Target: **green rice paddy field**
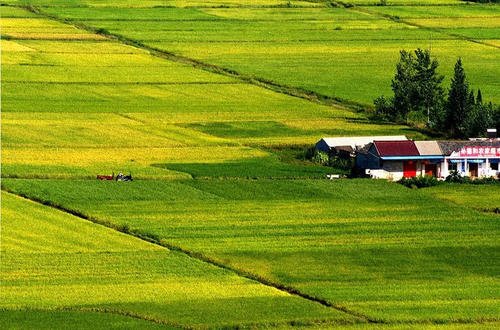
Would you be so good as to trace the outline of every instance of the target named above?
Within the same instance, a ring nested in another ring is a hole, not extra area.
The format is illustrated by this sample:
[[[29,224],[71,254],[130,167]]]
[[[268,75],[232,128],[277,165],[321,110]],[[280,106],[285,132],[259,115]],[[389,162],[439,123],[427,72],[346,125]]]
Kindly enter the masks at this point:
[[[103,29],[112,34],[136,41],[153,48],[233,70],[245,76],[256,77],[282,85],[296,87],[322,95],[366,105],[379,95],[390,93],[390,80],[401,49],[430,48],[441,64],[441,72],[449,78],[458,56],[462,58],[473,86],[482,90],[490,101],[500,102],[497,56],[499,46],[500,11],[496,5],[461,5],[444,1],[437,5],[405,6],[357,6],[350,8],[333,8],[321,6],[303,8],[299,3],[296,8],[268,7],[208,7],[189,2],[190,8],[167,7],[163,8],[116,9],[91,6],[83,7],[48,7],[41,9],[45,13],[96,29]]]
[[[369,122],[364,113],[350,110],[350,104],[369,104],[376,95],[390,92],[390,81],[399,49],[431,46],[447,77],[456,58],[462,56],[473,87],[481,87],[485,99],[499,102],[499,7],[451,1],[388,1],[388,6],[375,6],[376,1],[352,1],[355,7],[333,7],[325,1],[235,0],[188,1],[174,0],[108,1],[86,0],[1,0],[2,100],[2,209],[0,257],[0,329],[107,328],[324,328],[487,329],[500,327],[499,228],[500,186],[446,185],[415,191],[389,182],[365,180],[323,180],[332,170],[299,159],[304,150],[323,136],[390,135],[403,134],[413,138],[428,138],[409,127]],[[134,182],[96,181],[95,175],[121,172],[134,174]],[[336,104],[299,97],[309,92],[342,101]]]

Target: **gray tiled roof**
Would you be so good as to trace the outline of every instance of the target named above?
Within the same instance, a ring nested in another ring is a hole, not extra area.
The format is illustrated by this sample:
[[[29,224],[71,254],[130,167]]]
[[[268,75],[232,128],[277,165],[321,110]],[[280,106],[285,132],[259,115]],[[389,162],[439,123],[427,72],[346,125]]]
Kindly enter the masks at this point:
[[[451,153],[460,151],[463,147],[470,146],[481,146],[500,147],[500,139],[494,140],[471,141],[437,141],[438,144],[444,156],[448,156],[452,154]]]

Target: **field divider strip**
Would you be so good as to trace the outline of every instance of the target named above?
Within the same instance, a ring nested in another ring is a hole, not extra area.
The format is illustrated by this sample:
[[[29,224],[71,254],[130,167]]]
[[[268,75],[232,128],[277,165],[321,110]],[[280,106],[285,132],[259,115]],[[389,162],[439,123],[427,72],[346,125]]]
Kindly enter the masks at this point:
[[[132,86],[136,85],[157,86],[165,86],[188,85],[237,85],[242,83],[236,82],[208,82],[204,81],[194,82],[150,82],[146,81],[142,82],[141,81],[129,82],[107,82],[71,81],[44,81],[14,80],[2,80],[2,83],[17,84],[31,84],[54,85],[74,85],[97,86]],[[66,67],[64,66],[57,66],[60,67]]]
[[[302,298],[307,300],[338,311],[353,317],[364,323],[380,323],[385,324],[386,322],[349,309],[342,305],[333,303],[325,299],[313,296],[303,292],[293,287],[278,283],[247,271],[231,267],[200,252],[192,251],[171,243],[167,242],[156,235],[135,230],[125,225],[117,225],[111,222],[88,215],[84,213],[44,199],[17,192],[7,188],[2,185],[1,190],[16,196],[60,211],[76,217],[120,232],[153,244],[161,246],[175,252],[181,253],[189,257],[231,272],[239,276],[259,283],[297,297]]]
[[[19,311],[26,311],[57,312],[87,312],[96,313],[117,315],[131,318],[163,325],[170,327],[188,330],[195,329],[195,328],[182,325],[168,321],[162,320],[157,319],[136,313],[129,311],[120,310],[107,308],[91,307],[66,307],[44,308],[15,308],[13,309],[1,307],[0,311],[5,311],[7,312],[12,310]]]
[[[374,16],[392,21],[396,23],[400,23],[423,30],[425,30],[439,34],[445,35],[453,38],[457,40],[461,40],[470,42],[493,48],[500,49],[500,46],[495,45],[484,41],[465,36],[460,34],[447,32],[445,28],[440,28],[430,27],[416,23],[407,21],[407,20],[388,14],[379,13],[366,8],[362,8],[358,6],[353,6],[348,9],[362,13],[368,14]]]
[[[334,96],[329,96],[310,90],[304,88],[291,86],[279,83],[265,78],[244,74],[232,69],[205,62],[185,56],[154,47],[148,45],[140,41],[126,37],[122,35],[110,32],[104,29],[93,27],[71,19],[62,18],[58,16],[44,12],[37,6],[30,5],[24,6],[14,6],[24,9],[39,16],[66,24],[85,31],[105,37],[110,40],[117,41],[123,44],[147,51],[152,56],[174,62],[191,66],[195,68],[209,72],[226,76],[234,79],[279,93],[303,99],[311,102],[329,106],[339,106],[355,112],[360,112],[365,110],[367,105],[362,103]]]

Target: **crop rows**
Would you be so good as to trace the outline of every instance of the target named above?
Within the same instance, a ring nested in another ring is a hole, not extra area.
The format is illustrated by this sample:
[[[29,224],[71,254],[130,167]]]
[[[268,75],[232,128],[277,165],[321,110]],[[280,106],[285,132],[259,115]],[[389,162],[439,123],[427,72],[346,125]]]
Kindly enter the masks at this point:
[[[111,313],[134,315],[168,325],[220,325],[288,322],[299,316],[303,319],[348,321],[349,317],[343,316],[334,310],[298,298],[249,280],[241,278],[230,272],[193,260],[186,256],[139,240],[31,202],[2,193],[2,239],[1,308],[21,310],[34,309],[34,315],[63,308],[72,311]],[[90,317],[96,322],[103,322],[108,316],[98,314]],[[1,313],[3,325],[16,315]],[[266,304],[272,306],[273,310],[255,308]],[[140,323],[130,319],[131,324]],[[30,228],[29,235],[25,228]]]
[[[485,214],[435,199],[435,195],[381,182],[363,181],[340,181],[336,183],[321,181],[223,181],[141,182],[126,186],[88,181],[6,180],[4,185],[15,192],[52,201],[97,219],[105,219],[117,226],[124,226],[172,245],[200,253],[232,267],[268,280],[296,288],[308,294],[385,322],[453,322],[459,320],[470,322],[497,321],[498,307],[496,297],[498,269],[495,265],[498,216]],[[491,187],[488,193],[498,196],[498,187]],[[292,203],[295,211],[289,212]]]
[[[270,91],[229,77],[200,70],[193,67],[152,56],[143,50],[111,41],[50,40],[43,37],[39,40],[12,39],[3,41],[2,54],[2,116],[3,122],[2,137],[3,175],[11,177],[92,177],[98,174],[126,171],[143,178],[185,178],[187,174],[167,170],[166,163],[209,163],[230,161],[240,162],[250,157],[267,157],[269,153],[243,146],[268,145],[309,144],[314,142],[319,134],[344,135],[354,125],[345,119],[356,120],[355,126],[369,133],[380,134],[401,133],[405,127],[368,124],[361,115],[339,107],[324,106]],[[29,13],[23,19],[19,8],[6,7],[11,16],[5,35],[24,30],[26,21],[48,31],[55,26],[63,35],[75,30],[89,40],[94,35],[62,23],[36,17]],[[246,126],[250,132],[278,129],[249,139],[244,136],[225,136],[204,127],[206,123],[213,125]],[[318,118],[336,125],[336,130],[316,127]],[[305,169],[304,176],[314,172],[320,175],[325,172]],[[288,133],[294,129],[296,140],[291,140]],[[286,166],[276,163],[276,167],[286,171]],[[292,128],[294,122],[300,125],[300,129]]]
[[[389,94],[391,76],[401,49],[430,48],[441,64],[441,72],[449,77],[452,67],[458,57],[462,57],[472,83],[483,91],[489,100],[499,102],[496,64],[499,6],[418,6],[415,11],[406,6],[335,8],[170,8],[153,9],[142,8],[130,16],[130,9],[117,11],[88,8],[45,8],[46,12],[96,28],[102,28],[114,34],[142,42],[149,46],[233,70],[242,74],[256,76],[282,84],[353,102],[368,104],[381,93]]]
[[[371,98],[387,90],[399,49],[430,45],[447,71],[458,55],[463,57],[474,88],[480,86],[486,99],[498,100],[497,6],[463,6],[452,0],[411,1],[415,10],[402,6],[374,6],[330,9],[323,1],[292,1],[270,0],[227,0],[193,1],[1,0],[1,4],[40,6],[41,14],[10,6],[2,6],[2,189],[54,206],[42,206],[3,192],[0,291],[0,328],[47,328],[58,325],[86,328],[108,324],[110,328],[290,326],[375,328],[366,321],[386,322],[388,327],[461,327],[498,326],[498,215],[493,212],[500,202],[498,187],[442,186],[426,190],[411,190],[395,184],[365,180],[318,181],[332,170],[299,160],[305,149],[324,136],[405,134],[413,138],[426,137],[404,126],[370,123],[363,113],[300,98],[273,91],[287,85],[359,103],[371,103]],[[133,173],[134,182],[96,181],[96,174]],[[59,208],[122,231],[127,235],[95,225],[54,209]],[[447,15],[469,23],[466,29],[441,18]],[[132,234],[160,244],[155,245],[135,239]],[[230,69],[219,75],[217,65]],[[479,27],[477,22],[484,18],[485,26]],[[474,44],[464,37],[480,39]]]
[[[303,7],[309,7],[324,6],[323,1],[297,0],[208,0],[143,0],[139,1],[127,0],[109,0],[105,2],[98,0],[10,0],[2,0],[2,4],[21,5],[31,4],[44,7],[58,6],[59,7],[82,7],[105,8],[107,7],[122,8],[179,7],[255,7],[259,8],[266,7],[285,7],[289,5]]]

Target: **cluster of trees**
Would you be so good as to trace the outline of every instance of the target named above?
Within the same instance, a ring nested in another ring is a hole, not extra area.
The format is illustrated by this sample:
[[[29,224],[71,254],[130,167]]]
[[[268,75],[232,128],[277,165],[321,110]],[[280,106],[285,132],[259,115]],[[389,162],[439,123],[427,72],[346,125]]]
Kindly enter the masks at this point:
[[[456,62],[450,88],[447,93],[441,84],[445,77],[437,73],[438,61],[432,58],[429,50],[418,49],[413,52],[408,52],[403,49],[400,53],[400,59],[396,67],[396,73],[392,81],[393,97],[389,98],[381,96],[374,100],[376,118],[409,124],[419,124],[424,123],[430,128],[445,135],[455,138],[463,138],[485,136],[487,128],[499,126],[500,122],[500,108],[495,106],[491,103],[483,103],[482,95],[479,89],[476,94],[470,87],[460,58]]]
[[[500,1],[500,0],[462,0],[468,2],[485,3],[499,3]]]

